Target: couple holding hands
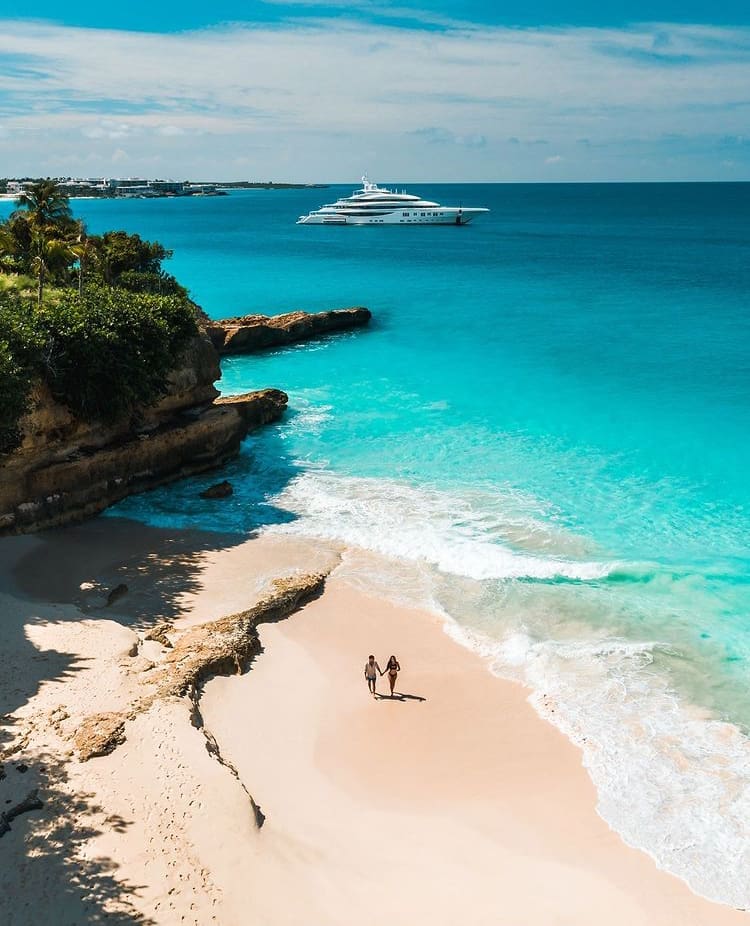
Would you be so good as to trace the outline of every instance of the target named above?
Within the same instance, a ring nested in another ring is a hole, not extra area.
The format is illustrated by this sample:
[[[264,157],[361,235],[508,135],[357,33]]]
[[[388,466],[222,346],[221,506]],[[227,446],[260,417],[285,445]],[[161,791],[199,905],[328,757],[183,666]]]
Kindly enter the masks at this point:
[[[385,672],[381,670],[372,653],[365,664],[364,673],[370,692],[376,697],[376,683],[378,672],[381,676],[387,672],[390,686],[390,694],[393,698],[395,683],[398,673],[401,669],[400,665],[395,655],[391,655],[386,666]]]

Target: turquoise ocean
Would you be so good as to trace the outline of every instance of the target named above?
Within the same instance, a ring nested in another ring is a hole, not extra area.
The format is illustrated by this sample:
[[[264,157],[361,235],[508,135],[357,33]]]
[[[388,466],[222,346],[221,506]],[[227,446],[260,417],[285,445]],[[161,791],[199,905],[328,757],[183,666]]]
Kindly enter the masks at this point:
[[[115,227],[158,239],[175,251],[169,267],[211,316],[367,305],[375,315],[370,329],[284,350],[224,361],[221,388],[229,393],[276,385],[291,395],[286,420],[247,439],[240,458],[226,469],[236,494],[221,506],[196,497],[211,475],[127,500],[108,513],[166,526],[208,528],[234,534],[259,530],[306,535],[369,551],[351,575],[366,588],[431,608],[446,617],[449,632],[484,654],[492,671],[529,684],[536,708],[580,745],[599,794],[599,812],[617,831],[707,897],[750,908],[750,550],[750,184],[412,185],[408,190],[448,204],[489,206],[491,213],[466,227],[333,228],[295,225],[296,217],[352,188],[243,192],[219,198],[76,202],[75,209],[94,232]]]

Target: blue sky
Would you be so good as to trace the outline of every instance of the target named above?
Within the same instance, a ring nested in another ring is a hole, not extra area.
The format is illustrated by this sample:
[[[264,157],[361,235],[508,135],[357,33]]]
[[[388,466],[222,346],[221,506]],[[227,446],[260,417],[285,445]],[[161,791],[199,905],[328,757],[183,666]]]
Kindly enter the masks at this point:
[[[170,177],[354,181],[365,168],[379,180],[574,180],[695,179],[750,180],[750,4],[686,1],[579,4],[428,0],[417,7],[389,2],[216,2],[113,5],[83,1],[65,7],[42,0],[34,5],[35,19],[28,19],[28,4],[4,0],[0,9],[0,175],[140,175]]]
[[[426,0],[404,17],[408,2],[351,3],[344,0],[334,5],[315,2],[292,3],[239,0],[218,0],[214,2],[151,2],[140,0],[117,4],[104,3],[99,0],[81,0],[67,5],[49,0],[37,0],[33,6],[34,17],[70,25],[147,31],[170,32],[201,28],[224,22],[274,22],[299,15],[303,6],[307,15],[337,17],[346,12],[370,21],[411,22],[416,11],[425,20],[435,17],[493,25],[516,26],[620,26],[650,21],[723,25],[750,25],[750,4],[736,0],[723,0],[719,3],[702,0],[611,0],[606,3],[596,0],[575,3],[553,0],[531,3],[526,0],[460,0]],[[29,16],[29,0],[3,0],[3,19],[23,19]]]

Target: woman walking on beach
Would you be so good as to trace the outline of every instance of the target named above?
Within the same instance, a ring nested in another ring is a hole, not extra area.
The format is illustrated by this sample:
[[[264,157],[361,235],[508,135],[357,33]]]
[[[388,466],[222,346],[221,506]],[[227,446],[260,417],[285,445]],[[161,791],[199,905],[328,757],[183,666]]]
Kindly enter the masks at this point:
[[[390,686],[390,694],[393,698],[395,683],[398,673],[401,669],[400,665],[395,655],[391,655],[388,661],[386,668],[388,675],[388,679]]]

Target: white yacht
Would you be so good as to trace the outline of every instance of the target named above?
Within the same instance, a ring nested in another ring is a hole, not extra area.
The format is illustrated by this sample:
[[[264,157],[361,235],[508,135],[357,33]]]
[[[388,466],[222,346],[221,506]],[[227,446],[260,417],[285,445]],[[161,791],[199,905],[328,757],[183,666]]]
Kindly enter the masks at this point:
[[[378,187],[365,174],[362,178],[362,188],[353,192],[350,196],[341,198],[299,218],[297,224],[349,225],[396,224],[415,224],[466,225],[479,214],[490,212],[487,208],[455,206],[445,206],[402,191],[398,192]]]

